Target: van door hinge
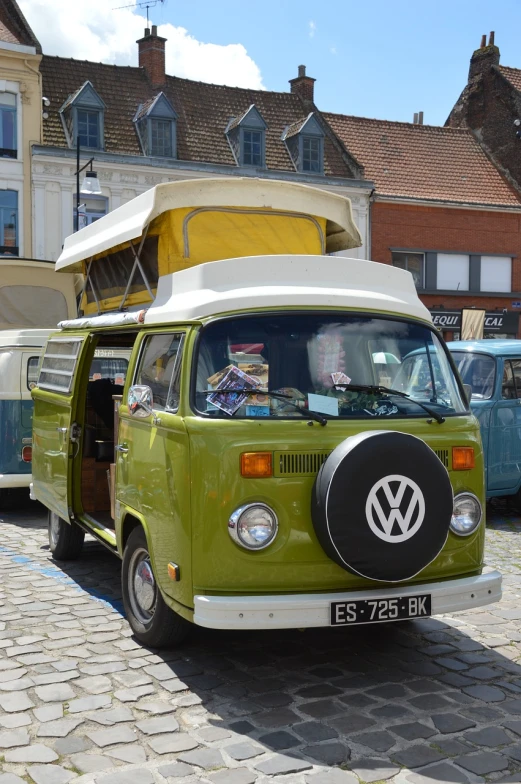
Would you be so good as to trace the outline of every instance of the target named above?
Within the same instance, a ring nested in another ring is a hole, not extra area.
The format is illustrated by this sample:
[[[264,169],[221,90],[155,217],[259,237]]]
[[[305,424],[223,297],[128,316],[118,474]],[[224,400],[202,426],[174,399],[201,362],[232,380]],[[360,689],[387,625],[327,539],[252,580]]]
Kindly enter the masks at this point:
[[[81,436],[82,430],[81,426],[77,422],[72,422],[70,429],[70,443],[78,443]]]

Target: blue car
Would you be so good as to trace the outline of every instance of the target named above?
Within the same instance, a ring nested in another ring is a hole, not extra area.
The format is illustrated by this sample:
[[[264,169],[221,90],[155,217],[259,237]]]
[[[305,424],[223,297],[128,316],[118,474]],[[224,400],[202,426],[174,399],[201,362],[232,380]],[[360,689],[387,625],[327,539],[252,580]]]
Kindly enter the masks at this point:
[[[521,512],[521,340],[499,340],[486,339],[473,341],[454,341],[447,344],[463,382],[470,393],[470,406],[480,424],[485,457],[486,484],[487,498],[502,496],[512,496],[513,505]]]

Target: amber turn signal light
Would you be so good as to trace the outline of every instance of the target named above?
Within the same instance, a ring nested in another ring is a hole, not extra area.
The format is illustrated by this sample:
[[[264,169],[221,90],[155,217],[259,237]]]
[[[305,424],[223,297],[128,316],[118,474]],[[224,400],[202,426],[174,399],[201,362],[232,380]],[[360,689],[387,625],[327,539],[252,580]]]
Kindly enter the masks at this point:
[[[452,452],[452,466],[453,470],[467,470],[475,468],[475,462],[474,447],[453,447]]]
[[[167,568],[168,575],[170,579],[176,582],[180,580],[180,570],[178,565],[174,563],[170,562]]]
[[[241,476],[249,478],[264,478],[272,476],[272,452],[249,452],[241,454]]]

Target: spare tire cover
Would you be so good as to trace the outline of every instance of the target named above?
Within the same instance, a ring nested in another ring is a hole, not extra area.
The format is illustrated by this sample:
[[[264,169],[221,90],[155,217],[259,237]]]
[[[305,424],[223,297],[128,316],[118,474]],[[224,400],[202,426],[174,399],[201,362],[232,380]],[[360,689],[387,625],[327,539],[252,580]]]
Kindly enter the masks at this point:
[[[348,438],[335,449],[321,467],[314,486],[312,502],[312,517],[315,531],[322,547],[332,560],[351,572],[373,580],[395,582],[410,579],[436,558],[446,542],[453,508],[453,493],[447,470],[429,446],[419,438],[398,432],[376,430]]]

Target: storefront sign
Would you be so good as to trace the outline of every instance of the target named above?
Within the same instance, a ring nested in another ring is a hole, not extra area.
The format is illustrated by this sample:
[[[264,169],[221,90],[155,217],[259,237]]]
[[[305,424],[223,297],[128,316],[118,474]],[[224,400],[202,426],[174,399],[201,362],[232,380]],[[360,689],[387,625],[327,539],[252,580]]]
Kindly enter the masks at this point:
[[[495,333],[510,334],[517,335],[519,324],[520,313],[495,311],[485,313],[484,333]],[[437,310],[430,310],[434,326],[440,330],[460,330],[461,326],[461,311]]]

